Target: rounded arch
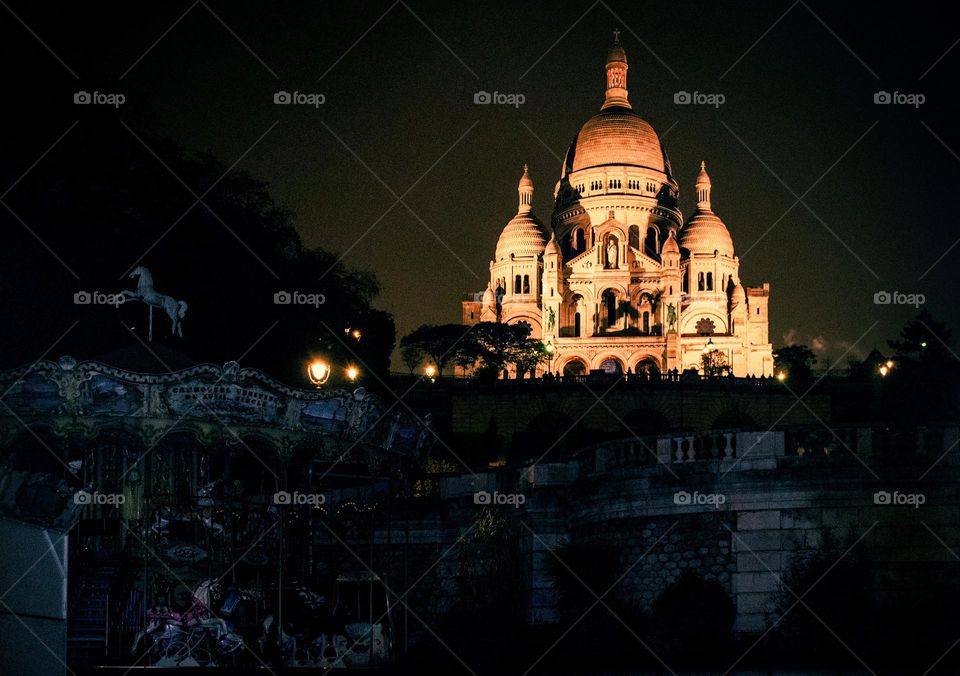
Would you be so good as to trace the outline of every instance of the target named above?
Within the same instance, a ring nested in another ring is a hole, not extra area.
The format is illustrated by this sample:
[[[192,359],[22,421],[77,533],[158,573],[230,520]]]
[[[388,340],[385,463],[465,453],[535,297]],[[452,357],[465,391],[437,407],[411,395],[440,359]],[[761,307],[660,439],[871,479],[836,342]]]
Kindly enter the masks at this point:
[[[704,319],[708,319],[714,323],[713,335],[722,334],[727,333],[727,320],[714,310],[701,310],[692,309],[685,311],[681,328],[681,335],[698,335],[697,324]]]
[[[659,290],[659,287],[645,285],[638,288],[634,288],[630,296],[631,301],[635,304],[639,304],[644,296],[648,296],[652,299]]]
[[[643,250],[645,254],[651,257],[655,257],[659,255],[660,251],[660,231],[654,223],[649,223],[644,233],[643,244]]]
[[[634,373],[644,373],[648,375],[654,375],[662,372],[661,363],[659,359],[652,355],[644,355],[635,361]]]
[[[609,354],[603,354],[593,360],[592,368],[596,370],[603,370],[608,373],[617,374],[621,374],[625,372],[625,368],[623,360],[617,356]]]
[[[502,321],[507,324],[516,324],[522,322],[526,322],[531,328],[530,338],[538,339],[542,338],[542,326],[540,317],[528,312],[522,312],[515,314],[511,314]]]
[[[565,294],[559,317],[560,324],[559,335],[563,337],[581,337],[589,334],[593,315],[592,311],[593,299],[589,292],[580,290],[573,292],[568,290]]]
[[[572,356],[565,359],[558,365],[557,369],[565,376],[575,376],[586,375],[588,372],[588,363],[586,359],[578,356]]]

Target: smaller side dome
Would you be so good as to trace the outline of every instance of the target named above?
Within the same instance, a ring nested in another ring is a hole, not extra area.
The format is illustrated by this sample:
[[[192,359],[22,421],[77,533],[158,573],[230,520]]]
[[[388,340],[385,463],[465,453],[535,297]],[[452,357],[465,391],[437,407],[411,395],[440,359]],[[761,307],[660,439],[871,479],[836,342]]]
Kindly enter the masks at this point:
[[[505,226],[500,236],[496,247],[495,256],[496,261],[507,260],[514,258],[536,258],[542,254],[547,241],[545,229],[533,213],[532,202],[534,187],[526,164],[523,173],[518,185],[518,212]]]
[[[559,256],[561,255],[561,250],[559,245],[556,239],[555,231],[551,231],[551,235],[549,241],[548,241],[544,251],[545,254],[551,254]]]
[[[495,305],[495,295],[492,287],[489,282],[483,294],[482,299],[482,305],[486,307]]]
[[[660,254],[680,254],[680,248],[674,236],[674,230],[672,227],[669,231],[668,239],[664,243]]]
[[[725,223],[712,211],[711,200],[711,182],[705,168],[705,163],[702,161],[696,184],[698,198],[697,209],[681,230],[679,236],[679,245],[693,254],[713,254],[715,251],[732,258],[734,254],[733,242]]]

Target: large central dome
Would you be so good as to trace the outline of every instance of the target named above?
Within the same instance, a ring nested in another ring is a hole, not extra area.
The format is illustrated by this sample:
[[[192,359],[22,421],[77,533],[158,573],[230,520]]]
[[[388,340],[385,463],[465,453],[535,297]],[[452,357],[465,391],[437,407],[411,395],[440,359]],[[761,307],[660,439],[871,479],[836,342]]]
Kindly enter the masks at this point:
[[[594,167],[614,165],[636,166],[670,174],[670,165],[657,134],[651,125],[634,112],[628,99],[627,80],[628,63],[618,35],[607,56],[605,100],[600,112],[589,119],[581,128],[568,150],[564,162],[563,177],[573,172]]]
[[[602,111],[588,120],[582,127],[567,153],[564,174],[592,167],[608,165],[624,165],[644,167],[667,173],[667,163],[664,152],[658,137],[652,126],[629,108],[612,107]]]

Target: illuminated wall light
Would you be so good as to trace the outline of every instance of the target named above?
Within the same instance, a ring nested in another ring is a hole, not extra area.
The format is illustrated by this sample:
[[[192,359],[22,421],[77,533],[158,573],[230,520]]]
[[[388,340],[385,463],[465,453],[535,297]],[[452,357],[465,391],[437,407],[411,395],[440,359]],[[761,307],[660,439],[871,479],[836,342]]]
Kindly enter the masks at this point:
[[[323,360],[315,359],[308,364],[307,369],[307,374],[312,384],[319,386],[324,384],[328,379],[330,375],[331,369],[329,364]]]

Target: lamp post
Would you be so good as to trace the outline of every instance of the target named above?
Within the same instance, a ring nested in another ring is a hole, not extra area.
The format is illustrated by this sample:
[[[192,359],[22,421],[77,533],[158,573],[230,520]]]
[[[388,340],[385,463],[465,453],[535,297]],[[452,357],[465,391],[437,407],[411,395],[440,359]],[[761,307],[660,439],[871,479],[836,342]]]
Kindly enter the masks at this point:
[[[430,382],[434,382],[437,374],[437,368],[432,364],[428,364],[424,370],[425,375],[432,381]]]
[[[545,349],[548,355],[548,368],[547,373],[552,373],[552,362],[553,354],[555,349],[553,345],[551,340],[548,340],[545,346]]]
[[[712,376],[713,374],[712,356],[711,355],[714,345],[710,337],[702,350],[702,359],[704,370],[704,376]]]

